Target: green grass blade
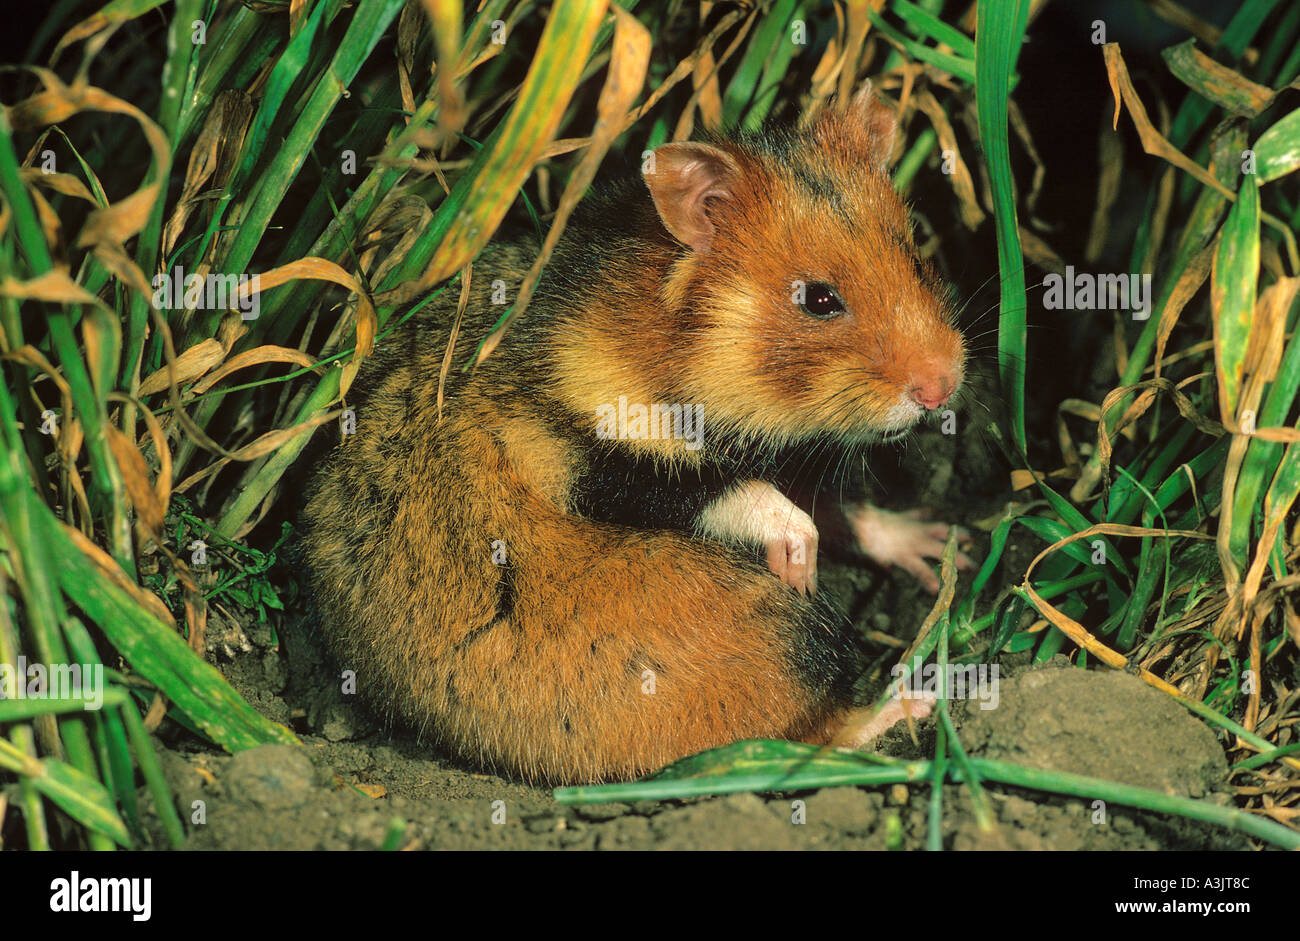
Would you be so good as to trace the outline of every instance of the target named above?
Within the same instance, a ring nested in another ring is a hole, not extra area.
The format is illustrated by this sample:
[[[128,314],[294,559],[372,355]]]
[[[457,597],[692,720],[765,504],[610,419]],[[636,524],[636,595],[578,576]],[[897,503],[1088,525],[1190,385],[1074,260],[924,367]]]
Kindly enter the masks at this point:
[[[783,39],[788,43],[787,25],[794,15],[796,0],[778,0],[766,12],[747,45],[745,54],[736,69],[723,95],[723,126],[729,128],[739,125],[748,105],[756,96],[765,63],[777,53]]]
[[[1237,115],[1252,116],[1271,98],[1271,90],[1256,86],[1243,78],[1238,80],[1226,75],[1226,68],[1198,54],[1195,39],[1190,39],[1161,51],[1161,55],[1171,72],[1182,82],[1202,97]]]
[[[904,21],[920,36],[947,45],[959,56],[965,59],[975,60],[976,42],[960,30],[944,22],[934,14],[907,0],[893,0],[890,6],[891,11]]]
[[[967,58],[937,50],[909,37],[888,23],[870,7],[865,7],[864,11],[875,29],[899,43],[908,54],[914,58],[947,72],[969,85],[978,85],[978,55],[974,62]],[[1008,82],[1010,71],[1014,71],[1014,56],[1008,70]],[[1025,20],[1021,19],[1021,33],[1023,34]],[[1026,11],[1028,4],[1022,4]]]
[[[673,799],[749,791],[763,793],[842,785],[872,785],[930,780],[933,762],[881,762],[863,754],[849,754],[798,743],[752,740],[712,750],[689,758],[641,781],[619,784],[557,788],[552,794],[560,804]],[[1300,849],[1300,833],[1282,825],[1239,809],[1097,778],[979,758],[969,758],[969,766],[984,780],[1088,799],[1098,799],[1155,812],[1172,814],[1236,830],[1286,849]],[[964,780],[960,767],[948,771],[954,781]],[[736,766],[734,775],[711,769],[726,768],[731,761]],[[703,768],[697,774],[689,768]]]
[[[382,289],[421,274],[421,282],[430,288],[458,271],[484,247],[495,232],[532,169],[543,147],[553,138],[589,58],[606,5],[602,0],[586,0],[553,6],[531,66],[509,115],[487,140],[471,168],[462,175],[438,209],[432,223]]]
[[[1086,800],[1100,800],[1151,811],[1177,815],[1235,830],[1286,849],[1300,849],[1300,832],[1265,818],[1234,807],[1169,794],[1108,780],[1059,771],[1030,768],[1012,763],[987,759],[972,759],[973,765],[987,780],[1082,798]]]
[[[1219,401],[1223,421],[1234,422],[1238,419],[1239,402],[1247,349],[1254,320],[1260,254],[1259,191],[1255,177],[1248,175],[1243,177],[1238,199],[1229,212],[1215,259],[1212,275],[1212,296],[1215,313],[1214,332]],[[1233,515],[1229,544],[1234,556],[1244,558],[1252,520],[1252,513]]]
[[[1027,0],[1008,0],[1004,2],[978,4],[976,40],[975,83],[980,137],[990,177],[994,203],[1000,276],[1000,310],[998,340],[998,362],[1003,394],[1009,408],[1013,441],[1022,455],[1026,450],[1025,414],[1026,310],[1024,269],[1008,140],[1008,100],[1011,78],[1025,32],[1029,5]]]
[[[1257,161],[1256,168],[1259,183],[1269,182],[1294,171],[1300,167],[1300,108],[1297,108],[1269,127],[1260,137],[1254,147]]]
[[[254,75],[274,56],[276,47],[282,43],[282,31],[263,28],[265,19],[241,4],[232,10],[208,32],[206,48],[200,53],[200,68],[193,86],[189,88],[181,110],[176,142],[176,151],[185,149],[197,132],[202,118],[209,110],[215,96],[224,88],[248,88]]]
[[[169,141],[174,140],[190,68],[198,52],[191,38],[191,25],[198,17],[201,6],[200,0],[177,0],[168,33],[168,52],[161,79],[163,88],[157,122]],[[124,325],[120,363],[122,387],[134,391],[143,350],[151,299],[134,291],[130,298],[129,312]],[[136,263],[147,279],[156,271],[166,200],[166,186],[164,182],[144,227],[139,234],[136,247]],[[167,178],[174,162],[175,149],[166,156],[165,164],[160,165],[161,157],[155,156],[150,167],[148,181]]]
[[[757,89],[743,119],[742,126],[748,130],[758,130],[762,125],[780,93],[781,84],[789,69],[791,61],[800,50],[799,46],[793,42],[787,25],[778,42],[765,62]],[[805,16],[804,4],[799,4],[791,16],[789,24]]]
[[[37,760],[25,754],[9,742],[0,737],[0,766],[21,775],[42,795],[50,800],[85,827],[109,837],[121,846],[130,847],[131,839],[125,824],[114,809],[110,795],[99,783],[70,765],[54,759]]]
[[[87,700],[79,698],[23,698],[19,699],[0,699],[0,723],[28,719],[38,715],[53,714],[81,713],[95,708]],[[106,708],[119,705],[127,700],[127,694],[123,689],[109,687],[103,690],[102,706]]]
[[[176,809],[170,789],[167,784],[159,761],[139,713],[133,702],[127,702],[120,708],[120,716],[124,722],[142,774],[148,787],[169,842],[173,849],[178,849],[184,844],[185,834]]]

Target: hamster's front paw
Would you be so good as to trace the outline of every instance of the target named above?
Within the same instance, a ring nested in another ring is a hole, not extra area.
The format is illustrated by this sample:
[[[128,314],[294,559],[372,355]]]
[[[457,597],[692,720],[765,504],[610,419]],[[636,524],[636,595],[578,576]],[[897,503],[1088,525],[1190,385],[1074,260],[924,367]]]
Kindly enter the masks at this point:
[[[707,507],[700,516],[700,528],[706,534],[717,539],[764,547],[768,568],[784,582],[801,594],[812,594],[816,591],[817,573],[818,530],[811,517],[771,484],[760,480],[750,480],[737,485]]]
[[[819,536],[818,531],[811,518],[801,510],[791,504],[792,512],[783,518],[778,518],[764,540],[769,569],[791,587],[801,594],[810,595],[816,591],[817,575],[817,552]]]
[[[896,565],[914,575],[929,592],[937,593],[941,585],[938,578],[926,559],[941,558],[950,529],[949,524],[927,520],[928,511],[918,509],[896,514],[864,503],[846,509],[846,516],[860,549],[872,560],[885,567]],[[974,563],[960,550],[955,558],[958,570],[973,569]],[[958,527],[960,544],[970,544],[970,534]]]

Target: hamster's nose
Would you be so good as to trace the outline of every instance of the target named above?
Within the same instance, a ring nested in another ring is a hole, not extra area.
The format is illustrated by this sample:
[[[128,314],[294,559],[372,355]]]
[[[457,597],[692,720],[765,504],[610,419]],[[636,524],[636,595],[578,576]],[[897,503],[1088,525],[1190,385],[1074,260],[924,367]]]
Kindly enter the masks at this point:
[[[950,400],[957,387],[959,380],[956,369],[950,364],[939,360],[926,360],[915,369],[912,376],[912,383],[908,393],[911,399],[928,410],[940,408]]]

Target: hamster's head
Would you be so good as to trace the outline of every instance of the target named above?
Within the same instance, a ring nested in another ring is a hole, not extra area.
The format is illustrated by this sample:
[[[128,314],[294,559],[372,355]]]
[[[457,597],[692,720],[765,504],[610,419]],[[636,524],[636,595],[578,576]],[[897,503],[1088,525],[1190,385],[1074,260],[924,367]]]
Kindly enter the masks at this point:
[[[886,170],[896,131],[895,117],[867,86],[845,107],[827,107],[804,131],[764,133],[707,143],[670,143],[656,149],[643,174],[662,224],[686,248],[663,284],[661,302],[675,317],[684,354],[676,391],[687,401],[702,402],[711,428],[780,444],[827,436],[856,444],[899,438],[926,416],[944,409],[963,381],[966,352],[942,283],[918,253],[907,211]]]

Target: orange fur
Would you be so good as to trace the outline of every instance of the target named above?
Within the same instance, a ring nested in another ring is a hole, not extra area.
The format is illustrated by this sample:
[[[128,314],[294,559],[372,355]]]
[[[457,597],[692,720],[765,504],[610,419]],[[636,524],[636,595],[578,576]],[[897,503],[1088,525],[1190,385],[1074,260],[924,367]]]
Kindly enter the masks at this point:
[[[321,468],[305,511],[307,559],[326,637],[342,669],[355,669],[360,690],[379,710],[479,763],[530,778],[572,782],[631,777],[697,750],[756,735],[829,740],[851,703],[818,676],[838,668],[830,631],[807,602],[734,550],[677,532],[641,530],[579,517],[570,509],[596,407],[624,395],[637,402],[703,402],[712,432],[769,445],[829,434],[853,443],[885,431],[919,354],[962,364],[965,347],[931,286],[913,272],[905,211],[879,165],[884,119],[873,102],[844,112],[830,112],[814,124],[792,164],[746,142],[720,142],[740,175],[706,193],[713,231],[686,207],[675,219],[709,250],[685,252],[656,221],[647,196],[608,208],[608,226],[642,227],[632,250],[611,256],[601,232],[574,219],[525,317],[497,353],[471,374],[460,369],[474,351],[467,340],[455,351],[443,421],[437,419],[437,381],[453,308],[447,299],[423,312],[364,365],[357,383],[357,429]],[[462,337],[480,337],[496,318],[489,282],[502,277],[513,288],[531,259],[525,247],[504,243],[479,259]],[[793,279],[834,281],[853,314],[836,322],[813,322],[790,300]],[[617,442],[671,469],[691,466],[702,458],[674,438]]]

